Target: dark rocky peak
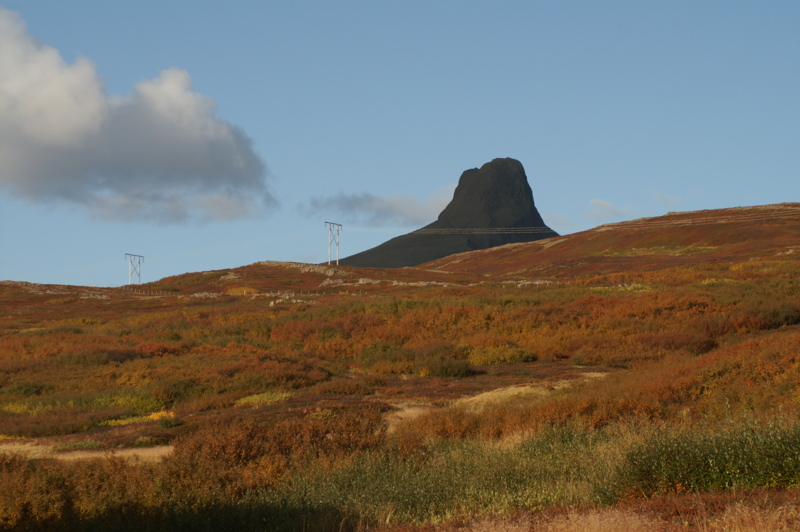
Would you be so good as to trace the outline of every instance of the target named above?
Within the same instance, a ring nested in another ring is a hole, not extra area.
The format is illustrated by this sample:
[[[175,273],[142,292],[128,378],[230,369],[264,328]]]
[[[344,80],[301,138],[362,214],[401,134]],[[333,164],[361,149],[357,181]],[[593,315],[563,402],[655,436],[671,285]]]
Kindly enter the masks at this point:
[[[501,228],[538,227],[545,226],[534,204],[533,196],[523,166],[519,161],[509,158],[497,158],[477,169],[463,171],[452,200],[442,212],[433,225],[442,224],[446,226],[460,228]]]
[[[421,229],[392,239],[376,247],[340,260],[341,264],[354,266],[391,268],[414,266],[453,254],[488,248],[509,243],[532,241],[559,235],[545,225],[534,204],[533,196],[522,164],[515,159],[505,158],[491,161],[480,168],[468,170],[462,173],[452,200],[440,214],[437,220]]]

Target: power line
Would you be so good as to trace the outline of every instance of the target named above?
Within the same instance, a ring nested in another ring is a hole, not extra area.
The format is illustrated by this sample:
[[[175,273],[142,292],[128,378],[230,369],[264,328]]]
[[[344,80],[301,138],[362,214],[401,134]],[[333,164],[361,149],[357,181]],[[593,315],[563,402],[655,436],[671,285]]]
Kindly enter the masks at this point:
[[[411,232],[417,234],[431,234],[435,235],[439,234],[443,235],[458,234],[526,234],[549,233],[553,232],[551,228],[544,226],[538,227],[526,227],[504,228],[424,228]]]
[[[192,257],[233,251],[289,241],[294,241],[318,236],[322,233],[322,229],[313,229],[285,235],[250,241],[235,242],[219,246],[210,246],[163,255],[155,256],[151,261],[161,261]]]
[[[403,228],[350,227],[348,229],[349,232],[371,233],[394,234],[485,234],[550,233],[554,228],[572,230],[582,229],[580,225],[557,225],[533,227],[507,228],[424,228],[415,230],[407,227]]]

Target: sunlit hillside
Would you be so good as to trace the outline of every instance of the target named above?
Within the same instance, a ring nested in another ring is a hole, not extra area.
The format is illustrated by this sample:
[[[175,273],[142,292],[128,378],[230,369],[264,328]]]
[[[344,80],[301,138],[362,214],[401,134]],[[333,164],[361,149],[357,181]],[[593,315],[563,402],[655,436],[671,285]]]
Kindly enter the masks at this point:
[[[683,213],[607,225],[572,235],[451,256],[414,268],[386,269],[266,262],[220,271],[189,273],[138,286],[103,289],[0,281],[0,527],[16,530],[431,530],[570,530],[607,530],[610,522],[631,530],[731,530],[739,521],[773,522],[775,531],[800,527],[800,409],[800,203]]]

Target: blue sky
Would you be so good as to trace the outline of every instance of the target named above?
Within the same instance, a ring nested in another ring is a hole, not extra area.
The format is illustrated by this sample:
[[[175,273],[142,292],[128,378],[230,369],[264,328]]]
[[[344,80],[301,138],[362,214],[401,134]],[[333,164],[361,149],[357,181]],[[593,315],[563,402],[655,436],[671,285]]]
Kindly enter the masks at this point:
[[[128,282],[125,252],[144,255],[142,282],[192,271],[230,268],[263,260],[322,262],[327,259],[326,221],[342,222],[341,255],[346,257],[433,221],[450,198],[461,172],[502,156],[522,161],[543,220],[563,235],[605,223],[681,211],[799,201],[800,189],[800,3],[794,1],[564,1],[352,1],[286,2],[136,1],[0,1],[0,279],[114,287]]]

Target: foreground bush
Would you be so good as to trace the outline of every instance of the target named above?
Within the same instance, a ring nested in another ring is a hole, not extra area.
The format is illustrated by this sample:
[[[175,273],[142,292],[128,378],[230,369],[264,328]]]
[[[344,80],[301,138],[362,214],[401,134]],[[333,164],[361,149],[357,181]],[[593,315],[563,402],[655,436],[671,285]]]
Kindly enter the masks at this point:
[[[788,487],[800,483],[800,425],[773,421],[763,426],[748,424],[726,428],[718,432],[714,431],[681,430],[677,431],[660,430],[655,432],[629,451],[618,468],[618,484],[615,488],[615,495],[625,497],[649,497],[659,493],[694,492],[730,489]]]
[[[31,461],[8,455],[0,456],[0,528],[8,530],[356,530],[388,524],[436,523],[471,516],[537,512],[545,508],[593,505],[669,493],[792,486],[800,482],[800,423],[785,423],[729,425],[718,432],[622,424],[594,430],[571,427],[552,428],[514,444],[469,440],[437,440],[401,450],[401,441],[393,435],[384,440],[378,415],[323,411],[265,426],[243,420],[208,425],[178,443],[175,455],[161,464],[137,465],[113,458],[83,462]]]

